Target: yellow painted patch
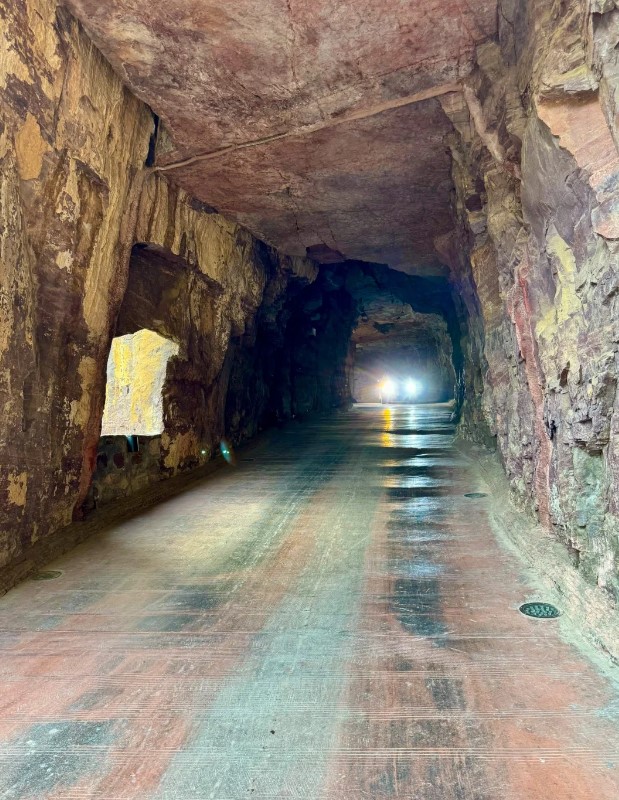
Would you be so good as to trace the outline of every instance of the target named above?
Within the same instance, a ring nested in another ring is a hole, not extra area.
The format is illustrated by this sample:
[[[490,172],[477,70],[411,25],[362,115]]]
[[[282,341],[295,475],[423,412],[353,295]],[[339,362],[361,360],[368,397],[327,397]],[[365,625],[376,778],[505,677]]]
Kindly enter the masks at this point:
[[[30,180],[38,178],[41,172],[44,155],[49,148],[43,138],[37,121],[33,115],[28,113],[25,121],[15,137],[15,145],[19,175],[22,180]]]
[[[177,344],[149,330],[144,329],[132,334],[115,338],[112,343],[107,368],[106,399],[102,427],[102,435],[157,435],[163,432],[163,414],[162,391],[166,376],[167,366],[170,357],[177,354],[179,349]]]
[[[10,473],[8,477],[8,484],[7,489],[9,502],[13,505],[24,507],[26,503],[27,489],[27,481],[28,475],[26,471],[19,473]]]

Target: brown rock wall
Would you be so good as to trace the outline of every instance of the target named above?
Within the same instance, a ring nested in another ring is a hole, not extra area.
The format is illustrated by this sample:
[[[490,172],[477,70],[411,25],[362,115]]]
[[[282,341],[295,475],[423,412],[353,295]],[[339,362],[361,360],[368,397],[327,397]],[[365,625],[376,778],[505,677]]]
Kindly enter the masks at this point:
[[[451,98],[443,104],[457,131],[452,141],[459,241],[470,255],[470,268],[460,262],[461,282],[475,289],[479,304],[485,365],[483,411],[498,447],[515,494],[563,541],[588,579],[616,594],[619,541],[617,446],[613,436],[617,430],[618,281],[616,236],[619,177],[614,102],[616,67],[607,43],[615,40],[615,4],[603,14],[588,14],[585,2],[505,3],[500,44],[479,48],[478,65],[468,84],[477,104]],[[469,434],[476,428],[465,420],[464,430]],[[473,309],[472,328],[480,331]]]
[[[317,271],[311,261],[282,257],[145,167],[154,125],[152,112],[126,89],[74,19],[54,0],[19,0],[0,4],[0,100],[2,111],[0,122],[0,396],[4,421],[0,434],[0,564],[10,582],[10,564],[54,550],[54,534],[78,515],[88,494],[98,450],[105,391],[106,364],[112,336],[132,324],[166,331],[177,341],[183,358],[174,359],[164,399],[165,428],[160,445],[160,477],[199,464],[205,449],[210,455],[223,431],[228,372],[225,365],[232,338],[244,335],[261,305],[268,276],[277,273],[284,292],[289,282],[314,280]],[[133,244],[146,243],[149,251],[159,249],[175,261],[178,274],[166,280],[142,275],[143,298],[139,319],[129,319],[130,299],[141,286],[130,264]],[[199,400],[202,413],[191,415]],[[155,473],[150,457],[149,474]]]
[[[3,42],[0,52],[0,102],[2,109],[0,137],[2,311],[0,355],[0,392],[3,414],[0,478],[2,544],[0,548],[0,563],[7,563],[36,540],[70,521],[77,496],[86,482],[92,459],[84,448],[88,435],[100,425],[101,406],[95,390],[106,354],[115,298],[121,292],[122,264],[127,245],[125,219],[131,200],[134,179],[146,156],[152,120],[149,111],[126,90],[71,17],[48,0],[18,1],[0,5]]]

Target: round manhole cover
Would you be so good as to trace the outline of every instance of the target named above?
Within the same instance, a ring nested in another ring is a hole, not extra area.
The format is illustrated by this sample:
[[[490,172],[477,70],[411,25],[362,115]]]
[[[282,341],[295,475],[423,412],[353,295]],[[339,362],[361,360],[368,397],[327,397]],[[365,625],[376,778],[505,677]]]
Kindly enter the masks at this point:
[[[58,570],[50,570],[39,572],[34,574],[31,579],[37,581],[52,580],[57,578],[61,576],[62,572]]]
[[[553,619],[560,616],[560,611],[552,604],[541,602],[535,602],[522,604],[519,609],[521,613],[527,616],[539,619]]]
[[[487,493],[479,492],[469,492],[471,493],[466,493],[464,496],[470,499],[479,499],[484,498],[488,496]]]

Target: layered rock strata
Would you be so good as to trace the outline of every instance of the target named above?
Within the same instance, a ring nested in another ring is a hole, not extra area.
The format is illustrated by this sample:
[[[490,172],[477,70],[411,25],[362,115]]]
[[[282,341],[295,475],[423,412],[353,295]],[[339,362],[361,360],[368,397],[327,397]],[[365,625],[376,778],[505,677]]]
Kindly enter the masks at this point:
[[[452,241],[445,237],[439,244],[451,264],[453,277],[471,321],[467,354],[469,382],[462,431],[479,436],[483,420],[494,435],[515,496],[564,542],[580,572],[615,597],[619,590],[617,559],[619,552],[619,422],[617,385],[619,336],[619,273],[617,263],[619,164],[616,117],[617,63],[615,47],[619,41],[619,14],[614,3],[554,2],[516,2],[502,2],[499,40],[478,47],[476,67],[462,93],[441,100],[455,130],[450,140],[459,227]],[[482,367],[476,381],[475,361]]]

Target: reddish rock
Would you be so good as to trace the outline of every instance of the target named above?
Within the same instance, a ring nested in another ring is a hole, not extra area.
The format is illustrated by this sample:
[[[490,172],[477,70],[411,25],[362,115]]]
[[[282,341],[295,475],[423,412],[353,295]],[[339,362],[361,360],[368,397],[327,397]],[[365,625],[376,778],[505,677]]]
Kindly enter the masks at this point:
[[[231,152],[169,172],[175,182],[289,254],[305,255],[307,248],[324,245],[351,258],[386,263],[409,272],[442,270],[432,243],[435,236],[450,229],[449,201],[451,188],[448,158],[442,141],[451,126],[435,99],[334,126],[346,114],[370,113],[421,91],[435,91],[464,77],[473,66],[476,45],[496,34],[497,0],[482,0],[465,6],[439,0],[419,4],[388,0],[379,4],[363,0],[304,2],[280,0],[245,0],[224,6],[212,0],[190,5],[181,0],[150,7],[118,0],[104,4],[90,0],[71,0],[70,6],[127,84],[162,117],[166,133],[158,145],[158,163],[164,165],[231,147]],[[303,130],[314,125],[326,126],[313,134]],[[259,141],[259,146],[234,150],[245,143]],[[268,138],[298,132],[270,143]]]

